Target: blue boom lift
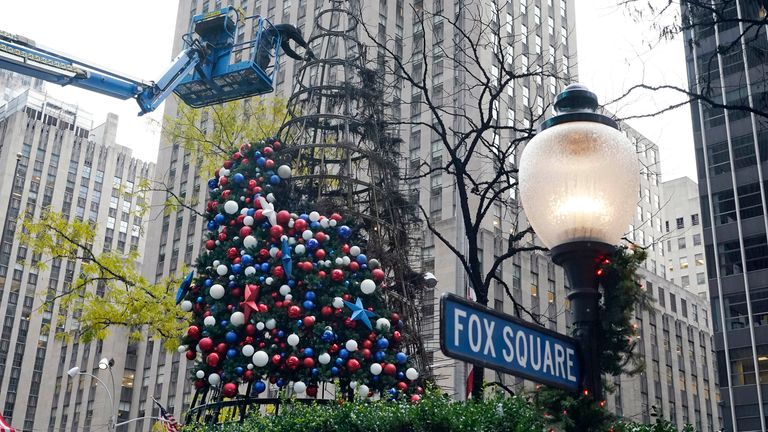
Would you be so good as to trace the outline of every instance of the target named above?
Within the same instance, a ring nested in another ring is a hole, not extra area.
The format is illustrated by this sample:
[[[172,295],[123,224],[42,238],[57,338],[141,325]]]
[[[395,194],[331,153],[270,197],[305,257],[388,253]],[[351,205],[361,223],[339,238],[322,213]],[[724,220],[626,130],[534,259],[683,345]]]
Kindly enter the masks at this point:
[[[168,71],[156,82],[143,82],[111,72],[37,46],[34,41],[0,30],[0,69],[6,69],[61,85],[71,85],[121,99],[135,98],[141,109],[140,115],[153,111],[174,91],[186,104],[197,108],[272,92],[274,78],[278,68],[282,34],[266,19],[256,16],[248,16],[231,6],[213,12],[194,16],[188,32],[183,36],[184,49],[173,61]],[[243,29],[248,21],[252,22],[254,40],[237,40],[238,29]]]

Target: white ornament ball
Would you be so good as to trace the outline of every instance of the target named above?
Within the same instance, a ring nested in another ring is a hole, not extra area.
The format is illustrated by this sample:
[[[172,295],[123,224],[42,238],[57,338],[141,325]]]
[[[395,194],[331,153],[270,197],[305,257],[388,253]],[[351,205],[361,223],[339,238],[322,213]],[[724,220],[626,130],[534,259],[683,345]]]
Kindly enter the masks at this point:
[[[332,303],[332,306],[335,308],[339,309],[343,307],[344,306],[343,299],[340,297],[335,297]]]
[[[343,263],[343,266],[349,266],[350,262],[351,264],[351,260],[348,256],[344,256],[342,259]]]
[[[355,340],[351,339],[347,341],[345,345],[346,349],[351,352],[354,352],[358,350],[358,344]]]
[[[244,225],[249,226],[253,225],[254,221],[254,218],[251,216],[245,216],[243,219],[243,221]]]
[[[329,224],[332,228],[333,227],[337,226],[337,221],[335,219],[331,219],[330,221],[329,219]]]
[[[381,374],[383,369],[381,365],[378,363],[373,363],[372,365],[371,363],[370,370],[371,374],[375,375],[379,375]]]
[[[376,326],[377,330],[385,332],[389,330],[391,328],[391,324],[389,320],[386,318],[379,318],[376,322]]]
[[[290,294],[286,294],[288,295],[284,295],[286,296],[284,297],[286,301],[291,301],[293,298],[294,297]]]
[[[350,249],[350,254],[355,257],[359,255],[361,252],[361,250],[359,246],[352,246]]]
[[[367,385],[363,384],[364,385],[360,385],[357,390],[362,397],[367,397],[370,391],[370,389]]]
[[[232,313],[230,317],[230,323],[234,325],[235,326],[241,326],[245,324],[245,317],[243,313],[239,311],[235,311],[237,312]]]
[[[366,279],[361,282],[360,286],[361,290],[364,294],[372,294],[375,290],[376,289],[376,285],[374,281],[370,279]]]
[[[368,263],[369,268],[374,269],[379,268],[380,266],[380,262],[376,259],[370,259],[369,258]]]
[[[306,391],[307,387],[305,383],[300,381],[295,383],[294,384],[293,389],[295,393],[300,394],[298,393],[303,393]]]
[[[217,300],[222,298],[225,294],[225,289],[222,285],[218,284],[215,284],[210,287],[209,293],[212,298]]]
[[[247,369],[249,370],[253,370],[254,366],[252,363],[248,363],[247,365]]]
[[[212,386],[217,386],[220,384],[221,380],[219,375],[215,373],[214,373],[209,376],[208,381]]]
[[[216,269],[216,271],[218,275],[223,276],[227,274],[229,270],[227,266],[222,264],[220,264]]]
[[[183,312],[189,312],[193,309],[193,305],[191,301],[185,300],[183,300],[180,306]]]
[[[255,348],[251,345],[246,345],[242,347],[242,354],[247,357],[251,357],[253,356],[255,352]]]
[[[302,236],[302,238],[306,241],[307,241],[313,238],[314,235],[312,231],[308,229],[308,230],[303,231]]]
[[[237,202],[233,200],[230,200],[225,203],[224,208],[225,212],[229,214],[234,214],[238,212],[239,206]]]
[[[280,287],[279,292],[282,296],[285,296],[292,292],[290,286],[284,284]]]
[[[262,322],[258,322],[256,325],[257,330],[260,331],[264,330],[265,326],[266,325]]]
[[[274,319],[269,319],[266,323],[266,328],[270,330],[274,329],[276,326],[276,320]]]
[[[292,173],[291,168],[286,165],[282,165],[278,167],[277,173],[279,177],[283,179],[287,179],[291,177]]]
[[[272,285],[274,281],[275,280],[271,277],[267,277],[265,280],[265,283],[268,285]]]
[[[309,217],[310,221],[315,222],[316,222],[320,219],[320,215],[318,212],[314,211],[312,211],[309,215]]]
[[[321,219],[320,222],[321,227],[326,228],[330,227],[329,226],[329,219],[325,218],[323,219]]]
[[[201,379],[205,377],[205,372],[202,370],[198,370],[195,375],[198,379]]]
[[[244,274],[247,276],[253,276],[255,273],[256,275],[256,270],[253,266],[249,266],[244,270]]]
[[[269,361],[269,356],[265,351],[261,351],[261,350],[254,353],[252,359],[253,364],[258,367],[262,367],[266,365]]]
[[[349,387],[354,390],[355,389],[357,388],[358,384],[358,382],[356,381],[352,381],[351,383],[350,381]]]
[[[327,353],[322,353],[318,358],[319,363],[325,365],[331,362],[331,356]]]
[[[341,257],[337,257],[334,262],[337,267],[340,267],[344,265],[344,261]]]
[[[294,347],[298,345],[300,341],[300,337],[296,334],[295,333],[290,335],[287,338],[287,342],[290,346]]]
[[[418,371],[414,368],[410,368],[406,370],[406,378],[407,378],[412,381],[417,379],[419,376],[419,375]]]
[[[243,243],[244,247],[249,248],[256,246],[257,242],[257,239],[253,236],[249,235],[250,236],[246,236],[243,240]]]
[[[213,267],[216,267],[222,263],[218,260],[214,260],[212,264]]]
[[[204,319],[204,325],[208,327],[211,327],[216,325],[216,321],[215,317],[211,316],[209,316]]]
[[[219,174],[221,176],[229,176],[230,172],[230,170],[226,168],[222,167],[221,169],[220,167]]]
[[[303,244],[299,244],[295,246],[294,251],[296,255],[302,255],[305,253],[306,249],[304,245]]]
[[[180,345],[177,349],[177,350],[179,353],[183,353],[187,351],[188,348],[187,345]]]
[[[269,252],[270,256],[273,258],[275,258],[280,250],[276,247],[272,247]]]

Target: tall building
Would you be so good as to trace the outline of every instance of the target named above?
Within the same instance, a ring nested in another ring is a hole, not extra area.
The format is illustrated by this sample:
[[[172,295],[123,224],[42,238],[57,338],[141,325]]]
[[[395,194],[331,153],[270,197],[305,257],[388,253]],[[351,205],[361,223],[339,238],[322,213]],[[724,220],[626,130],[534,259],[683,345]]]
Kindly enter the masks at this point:
[[[667,278],[672,282],[703,297],[708,298],[708,294],[702,226],[700,219],[701,214],[697,184],[687,176],[662,183],[663,198],[662,217],[664,221],[664,236],[661,240],[666,251]]]
[[[768,202],[766,177],[768,173],[768,126],[763,118],[743,109],[716,108],[704,102],[693,102],[691,108],[701,208],[709,294],[714,310],[714,332],[724,410],[725,429],[731,431],[768,431],[768,299]],[[741,0],[715,3],[715,8],[685,9],[684,14],[694,23],[684,32],[689,86],[692,93],[708,95],[716,104],[749,107],[763,113],[768,112],[766,82],[768,78],[768,63],[765,58],[768,42],[766,26],[750,24],[766,15],[764,2]]]
[[[710,314],[705,301],[665,280],[665,251],[659,244],[664,235],[662,230],[660,177],[653,169],[643,171],[636,218],[627,230],[627,240],[649,248],[649,258],[642,272],[644,286],[655,296],[662,295],[666,299],[651,310],[638,310],[636,319],[649,369],[642,375],[616,378],[617,392],[608,398],[609,407],[620,415],[649,423],[654,409],[679,424],[691,421],[703,430],[719,429],[712,361]],[[361,20],[376,39],[391,41],[395,52],[407,59],[425,56],[433,66],[426,83],[431,93],[451,100],[471,113],[472,90],[460,86],[461,72],[448,69],[446,56],[453,55],[454,30],[445,19],[433,18],[425,36],[419,22],[423,9],[455,17],[462,8],[496,6],[492,14],[487,8],[488,20],[497,24],[514,69],[540,65],[572,78],[577,77],[573,0],[532,0],[492,2],[381,0],[377,2],[351,1],[361,7]],[[469,367],[465,363],[444,357],[439,350],[437,300],[444,291],[467,296],[468,284],[454,254],[426,229],[422,235],[420,270],[436,274],[439,286],[426,294],[435,301],[424,305],[424,315],[431,318],[422,328],[439,386],[457,398],[464,398]],[[549,328],[564,333],[570,329],[569,305],[566,300],[567,284],[562,269],[552,263],[546,254],[535,252],[516,255],[499,270],[515,298]],[[138,357],[144,360],[136,370],[135,381],[141,390],[133,393],[129,417],[148,415],[155,409],[147,398],[148,388],[179,417],[189,405],[191,390],[187,370],[191,365],[185,357],[160,351],[158,346],[138,346]],[[157,210],[151,217],[159,222],[149,230],[145,275],[152,281],[177,272],[200,252],[203,219],[189,209],[166,215]],[[515,80],[503,93],[502,102],[493,107],[495,119],[505,126],[521,126],[540,116],[568,81],[533,75]],[[447,238],[461,242],[462,236],[452,179],[437,172],[425,178],[410,180],[405,186],[429,213],[436,228]],[[200,203],[206,202],[205,182],[211,174],[200,171],[190,153],[174,142],[161,142],[156,179],[170,186],[177,195],[198,197]],[[297,24],[307,36],[317,15],[341,0],[304,0],[280,3],[274,0],[238,0],[229,2],[249,15],[260,14],[276,22]],[[510,210],[497,205],[483,221],[479,252],[483,262],[489,263],[507,247],[503,235],[526,224],[514,192],[510,197]],[[434,147],[429,128],[417,124],[400,130],[405,173],[422,161],[434,161],[443,156],[440,146]],[[421,107],[418,92],[393,79],[388,96],[392,102],[390,115],[429,125],[431,115]],[[194,14],[205,13],[228,4],[219,0],[180,1],[176,25],[176,50],[181,49],[182,36]],[[628,127],[624,127],[645,167],[658,167],[658,150],[655,145]],[[298,76],[296,63],[284,60],[275,81],[277,95],[289,96]],[[489,290],[490,307],[512,314],[514,308],[500,283]],[[519,389],[533,387],[518,378],[486,370],[486,381],[500,380]],[[502,66],[494,63],[490,48],[479,53],[490,74],[498,74]],[[366,58],[376,67],[384,68],[385,55],[369,47]],[[168,102],[165,115],[173,118],[177,106]],[[238,29],[238,34],[251,35],[254,30],[247,26]],[[508,129],[498,140],[515,139]],[[152,204],[161,205],[165,198],[156,194]],[[408,67],[418,75],[421,70],[416,62]],[[141,421],[132,430],[144,430]],[[414,43],[424,35],[425,43]]]
[[[44,82],[37,78],[30,77],[9,71],[0,69],[0,98],[0,105],[4,104],[15,97],[17,94],[22,92],[28,88],[31,88],[35,90],[42,91],[44,86]]]
[[[30,252],[16,240],[20,230],[20,216],[40,217],[43,208],[49,208],[75,219],[96,223],[97,229],[93,250],[143,251],[143,241],[138,234],[147,223],[132,215],[132,209],[146,203],[131,189],[143,178],[152,178],[153,164],[133,158],[129,149],[114,142],[117,117],[112,113],[105,124],[94,128],[90,115],[77,107],[48,97],[30,88],[0,107],[0,161],[3,180],[0,184],[0,204],[5,210],[0,218],[0,315],[3,319],[0,341],[0,406],[3,416],[19,431],[48,430],[104,430],[109,413],[123,409],[123,396],[133,386],[130,362],[134,345],[128,345],[126,333],[118,331],[104,342],[81,344],[76,336],[66,342],[56,336],[78,329],[77,318],[61,308],[56,296],[69,289],[79,271],[80,261],[60,258],[49,260],[44,271],[33,266],[43,258]],[[98,362],[103,357],[121,359],[113,370],[119,380],[111,390],[116,404],[111,408],[105,389],[89,376],[82,375],[70,378],[66,371],[76,366],[109,382],[103,372],[99,375]],[[57,319],[60,315],[66,318],[64,324]]]

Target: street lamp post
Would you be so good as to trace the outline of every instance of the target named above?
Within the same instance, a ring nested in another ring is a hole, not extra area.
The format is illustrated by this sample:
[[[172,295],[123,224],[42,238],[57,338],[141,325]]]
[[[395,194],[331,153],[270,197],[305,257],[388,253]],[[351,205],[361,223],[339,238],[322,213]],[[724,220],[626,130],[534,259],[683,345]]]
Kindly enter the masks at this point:
[[[598,281],[596,271],[601,259],[612,252],[631,221],[636,206],[640,168],[634,148],[627,138],[618,130],[618,124],[608,117],[597,112],[598,103],[596,95],[580,84],[571,84],[557,96],[555,103],[556,115],[543,122],[538,133],[527,145],[522,154],[519,169],[519,185],[522,204],[529,222],[544,245],[550,248],[553,261],[563,267],[571,285],[568,295],[573,316],[573,336],[580,341],[585,371],[581,387],[596,400],[602,400],[599,335],[600,330]]]
[[[114,400],[112,392],[114,389],[114,379],[111,368],[115,361],[104,358],[100,361],[99,366],[100,369],[109,369],[112,380],[112,390],[99,378],[91,373],[83,372],[76,366],[72,368],[68,371],[68,375],[73,378],[78,375],[84,375],[89,376],[94,379],[102,385],[107,393],[110,403],[110,415],[108,427],[108,431],[114,431],[116,426],[116,419],[114,405]],[[106,367],[101,367],[103,362]]]

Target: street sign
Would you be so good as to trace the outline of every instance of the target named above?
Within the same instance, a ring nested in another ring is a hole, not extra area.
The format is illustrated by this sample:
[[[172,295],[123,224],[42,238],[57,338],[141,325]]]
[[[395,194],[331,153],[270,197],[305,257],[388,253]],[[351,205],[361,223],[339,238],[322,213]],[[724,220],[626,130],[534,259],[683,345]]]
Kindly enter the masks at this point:
[[[445,294],[441,297],[440,326],[440,346],[445,355],[485,367],[523,377],[550,386],[576,392],[580,388],[582,369],[579,354],[578,343],[575,339],[482,306],[452,294]]]

